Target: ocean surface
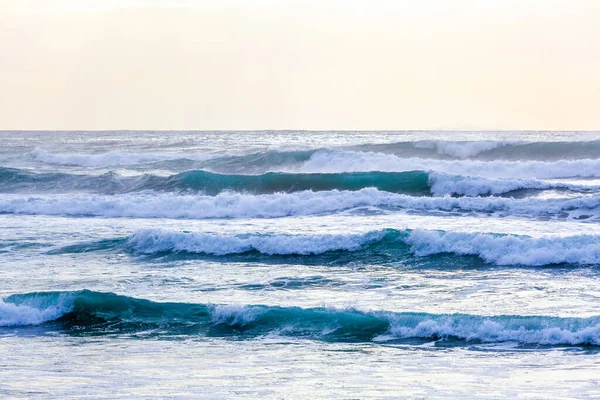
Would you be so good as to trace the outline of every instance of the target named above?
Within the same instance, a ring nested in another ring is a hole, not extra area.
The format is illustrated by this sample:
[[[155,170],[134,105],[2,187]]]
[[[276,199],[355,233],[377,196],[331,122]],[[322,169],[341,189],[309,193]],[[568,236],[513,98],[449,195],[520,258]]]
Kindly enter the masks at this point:
[[[362,398],[600,398],[600,132],[309,132],[305,131],[199,132],[112,131],[108,132],[0,132],[0,398]]]

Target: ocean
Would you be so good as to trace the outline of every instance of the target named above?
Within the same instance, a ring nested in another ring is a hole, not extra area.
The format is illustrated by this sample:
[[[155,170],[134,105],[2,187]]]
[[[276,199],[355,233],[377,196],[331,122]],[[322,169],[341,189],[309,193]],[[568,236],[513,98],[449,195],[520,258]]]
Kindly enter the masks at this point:
[[[82,132],[1,131],[0,136],[0,392],[1,398],[274,398],[600,398],[600,133],[596,132],[293,131],[201,132],[128,131]]]

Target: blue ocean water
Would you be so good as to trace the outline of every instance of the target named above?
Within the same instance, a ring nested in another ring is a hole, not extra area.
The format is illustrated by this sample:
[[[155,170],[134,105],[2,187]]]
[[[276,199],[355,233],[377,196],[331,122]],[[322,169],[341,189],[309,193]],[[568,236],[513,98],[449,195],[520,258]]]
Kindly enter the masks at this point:
[[[3,131],[0,140],[0,396],[10,398],[443,398],[599,398],[600,360],[600,132],[332,132],[282,131],[238,132],[45,132]]]

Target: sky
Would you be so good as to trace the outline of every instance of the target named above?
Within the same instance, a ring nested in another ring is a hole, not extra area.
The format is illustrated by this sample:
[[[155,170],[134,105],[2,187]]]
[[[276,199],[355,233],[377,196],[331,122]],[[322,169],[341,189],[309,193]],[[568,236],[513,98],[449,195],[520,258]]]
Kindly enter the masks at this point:
[[[250,130],[265,129],[364,130],[444,129],[451,130],[600,130],[600,0],[323,0],[319,1],[213,0],[0,0],[0,129],[95,130],[130,129]]]

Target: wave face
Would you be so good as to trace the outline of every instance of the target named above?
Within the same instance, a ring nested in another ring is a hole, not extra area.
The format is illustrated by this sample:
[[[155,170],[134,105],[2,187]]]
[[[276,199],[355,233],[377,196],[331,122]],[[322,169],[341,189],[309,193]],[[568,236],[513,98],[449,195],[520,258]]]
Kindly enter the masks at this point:
[[[508,194],[519,191],[536,191],[549,190],[568,191],[582,193],[593,193],[599,191],[600,187],[593,185],[585,185],[560,182],[545,181],[536,179],[498,179],[469,176],[452,175],[441,173],[433,172],[429,174],[430,193],[436,196],[453,195],[480,196],[483,195],[501,195]]]
[[[598,218],[597,212],[600,205],[600,195],[594,195],[571,198],[551,198],[547,199],[529,198],[519,199],[495,197],[417,197],[380,191],[376,189],[368,188],[355,191],[338,191],[282,193],[259,195],[224,193],[215,196],[195,195],[181,195],[169,193],[155,194],[133,194],[113,196],[99,195],[60,195],[34,196],[0,195],[0,213],[19,214],[81,216],[196,219],[215,218],[270,218],[290,216],[323,214],[365,207],[374,207],[393,210],[413,210],[423,212],[451,212],[492,214],[502,216],[545,217],[575,218],[593,221]]]
[[[483,316],[460,314],[397,313],[382,311],[365,312],[353,309],[278,307],[258,305],[216,305],[181,303],[160,303],[118,295],[84,290],[77,292],[30,293],[10,296],[0,303],[0,327],[36,325],[51,322],[63,332],[78,335],[134,335],[149,336],[198,335],[243,338],[271,335],[327,341],[388,341],[408,339],[442,340],[491,343],[506,342],[541,345],[600,345],[600,317],[584,318],[562,318],[538,316]]]
[[[113,172],[100,175],[92,175],[57,173],[33,173],[25,170],[6,168],[0,168],[0,190],[6,192],[36,192],[40,193],[81,191],[108,194],[125,193],[149,190],[158,191],[194,191],[209,195],[215,195],[224,191],[261,194],[282,192],[338,190],[358,190],[370,187],[374,187],[387,192],[427,195],[429,191],[428,174],[422,171],[414,171],[395,173],[378,172],[327,174],[268,173],[258,175],[241,175],[219,174],[201,170],[193,170],[165,177],[148,174],[136,176],[121,176]]]
[[[253,260],[253,253],[271,256],[319,256],[319,261],[328,264],[335,263],[339,258],[346,259],[346,253],[351,253],[351,260],[368,263],[369,261],[388,262],[400,261],[410,265],[414,258],[448,254],[458,257],[475,255],[485,263],[499,265],[541,266],[561,264],[578,265],[600,265],[600,235],[580,235],[564,237],[534,237],[499,234],[435,231],[427,230],[402,230],[388,229],[352,234],[324,234],[302,235],[276,234],[255,234],[233,235],[172,231],[160,229],[147,229],[138,231],[126,238],[109,239],[96,242],[76,244],[52,250],[50,254],[75,253],[121,249],[137,254],[154,255],[185,253],[220,256],[235,255],[247,255],[247,260]],[[469,260],[463,260],[463,264],[468,264]]]

